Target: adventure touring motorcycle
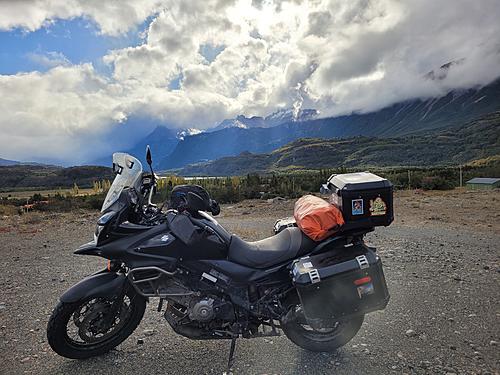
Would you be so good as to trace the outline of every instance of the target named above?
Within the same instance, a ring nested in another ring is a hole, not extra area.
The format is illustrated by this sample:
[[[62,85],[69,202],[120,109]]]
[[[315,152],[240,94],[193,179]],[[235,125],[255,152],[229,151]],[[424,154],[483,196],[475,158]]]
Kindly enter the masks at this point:
[[[108,259],[107,267],[77,283],[62,295],[48,322],[47,332],[48,342],[55,352],[67,358],[81,359],[103,354],[123,342],[141,322],[149,298],[159,298],[158,312],[162,312],[165,301],[164,317],[176,333],[192,339],[231,339],[229,359],[230,367],[237,337],[253,338],[279,335],[280,328],[294,344],[311,351],[331,352],[344,345],[354,337],[363,323],[364,314],[386,308],[389,298],[381,262],[375,250],[363,242],[364,235],[380,225],[389,225],[393,220],[392,185],[386,180],[367,172],[332,176],[322,188],[322,193],[328,193],[342,211],[345,222],[340,231],[319,242],[312,241],[290,220],[276,223],[274,236],[259,241],[247,242],[225,230],[207,211],[217,216],[221,208],[204,189],[195,185],[182,185],[173,189],[168,208],[165,212],[150,201],[157,182],[152,168],[151,153],[148,146],[146,157],[151,173],[144,173],[139,160],[125,153],[114,153],[113,168],[116,176],[103,204],[94,235],[94,240],[76,249],[75,254],[99,256]]]

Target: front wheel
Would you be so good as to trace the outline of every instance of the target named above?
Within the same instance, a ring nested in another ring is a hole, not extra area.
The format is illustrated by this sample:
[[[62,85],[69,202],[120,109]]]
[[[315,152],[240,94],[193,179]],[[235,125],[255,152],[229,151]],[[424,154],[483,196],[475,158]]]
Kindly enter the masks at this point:
[[[314,328],[306,324],[299,319],[292,320],[281,326],[286,336],[294,343],[304,349],[315,352],[335,352],[338,348],[343,346],[349,342],[357,333],[361,327],[364,319],[363,315],[336,322],[334,326],[330,328]]]
[[[60,355],[72,359],[83,359],[100,355],[107,352],[121,343],[131,334],[139,324],[144,314],[146,306],[146,300],[130,289],[118,302],[115,298],[90,297],[82,301],[71,303],[59,302],[49,320],[47,330],[48,341],[53,350]]]

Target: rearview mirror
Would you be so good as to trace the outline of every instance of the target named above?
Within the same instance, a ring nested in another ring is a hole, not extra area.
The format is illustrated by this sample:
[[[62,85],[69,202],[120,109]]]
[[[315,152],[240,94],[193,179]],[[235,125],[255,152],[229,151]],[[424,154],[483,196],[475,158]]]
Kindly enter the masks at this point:
[[[146,150],[146,160],[149,166],[150,165],[151,167],[152,163],[152,157],[150,147],[151,146],[147,145]]]

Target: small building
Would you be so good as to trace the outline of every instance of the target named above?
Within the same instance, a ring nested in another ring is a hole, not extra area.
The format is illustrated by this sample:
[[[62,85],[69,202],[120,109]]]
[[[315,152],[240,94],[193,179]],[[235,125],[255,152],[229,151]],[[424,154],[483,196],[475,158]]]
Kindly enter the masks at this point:
[[[476,190],[489,190],[497,188],[500,188],[500,178],[474,178],[466,182],[466,185],[467,189]]]

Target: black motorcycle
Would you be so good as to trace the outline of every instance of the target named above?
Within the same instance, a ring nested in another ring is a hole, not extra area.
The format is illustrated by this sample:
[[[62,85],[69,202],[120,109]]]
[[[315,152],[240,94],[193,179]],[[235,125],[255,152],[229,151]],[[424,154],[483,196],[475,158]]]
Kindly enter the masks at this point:
[[[99,256],[108,259],[107,268],[78,282],[62,295],[48,322],[47,332],[48,342],[55,352],[67,358],[81,359],[103,354],[123,342],[140,323],[150,298],[159,298],[158,309],[176,333],[192,339],[231,339],[229,359],[230,366],[237,337],[254,338],[279,335],[279,329],[294,343],[308,351],[331,352],[344,345],[354,337],[360,328],[366,313],[385,308],[389,298],[380,260],[374,249],[364,243],[363,236],[373,229],[373,225],[347,226],[335,235],[320,242],[314,242],[291,223],[276,228],[277,235],[255,242],[247,242],[225,230],[208,212],[215,216],[221,209],[203,188],[193,185],[185,185],[174,188],[166,210],[151,203],[157,179],[151,167],[151,153],[148,147],[146,156],[151,172],[143,172],[140,160],[121,152],[113,154],[113,167],[116,177],[105,199],[92,241],[76,249],[75,254]]]

